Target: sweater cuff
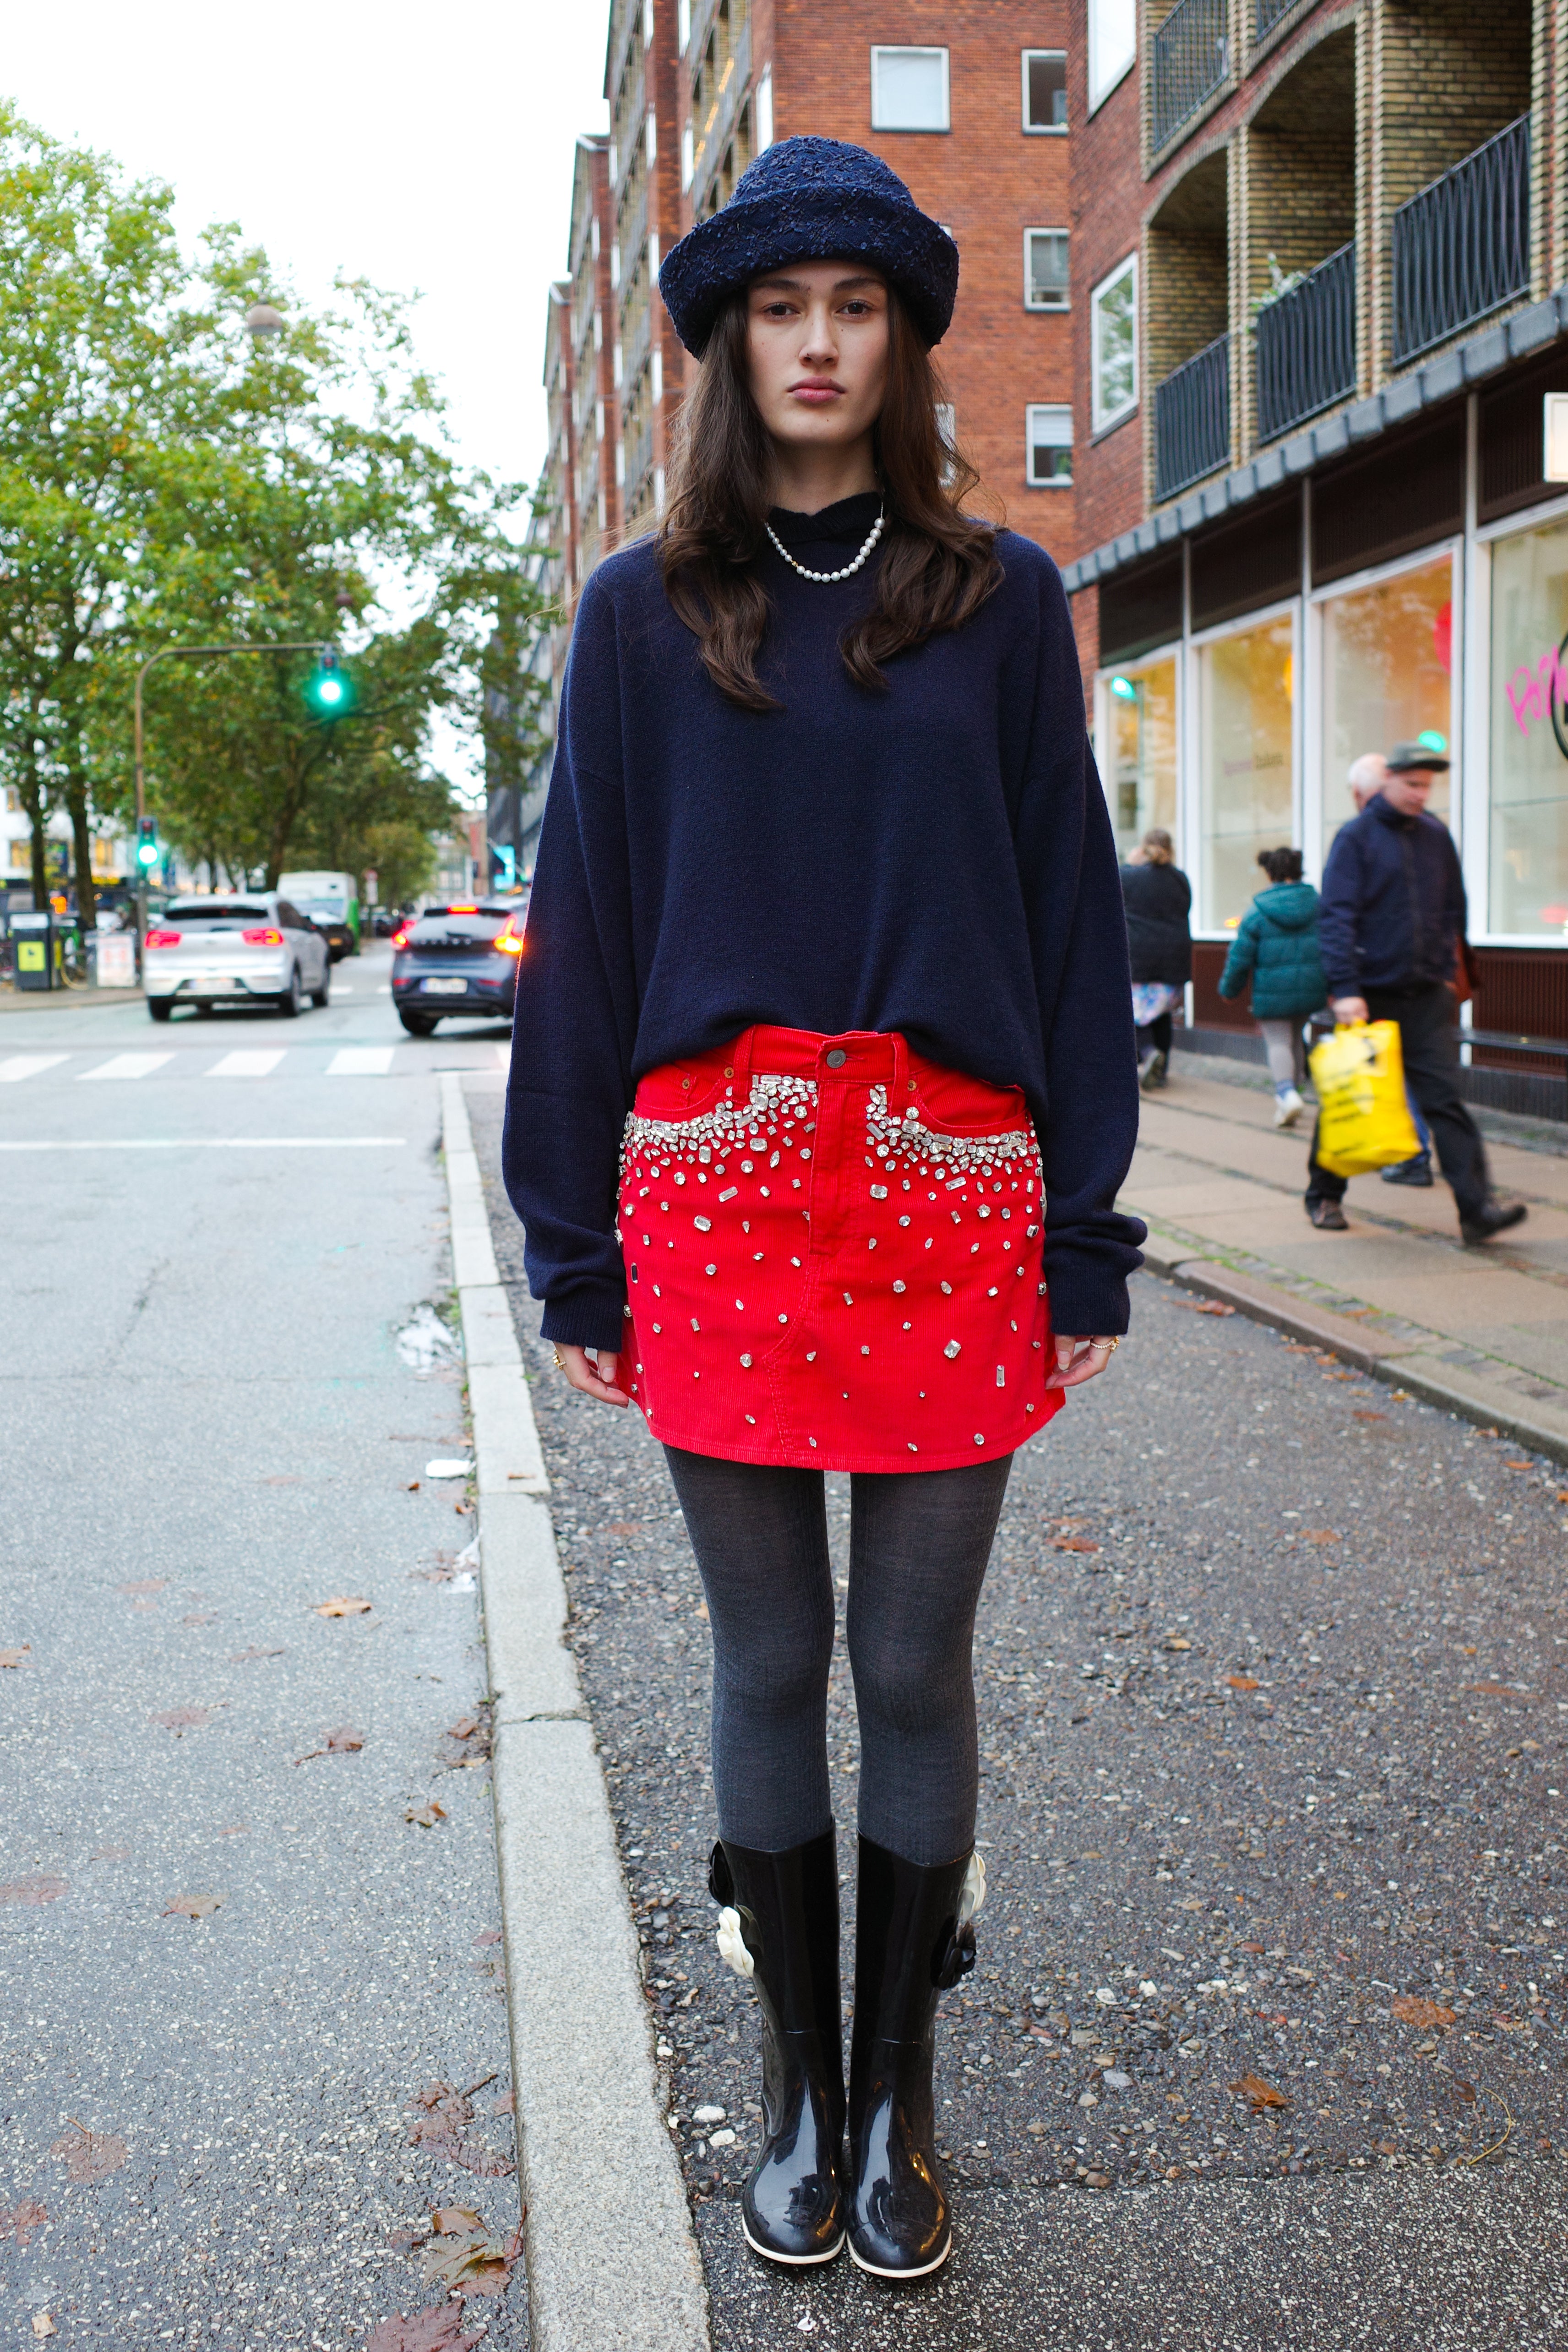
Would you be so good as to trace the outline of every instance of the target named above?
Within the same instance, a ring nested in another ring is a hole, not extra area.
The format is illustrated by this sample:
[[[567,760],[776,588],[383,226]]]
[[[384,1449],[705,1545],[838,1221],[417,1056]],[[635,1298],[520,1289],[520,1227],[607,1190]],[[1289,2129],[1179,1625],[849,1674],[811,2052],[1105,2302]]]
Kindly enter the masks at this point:
[[[1126,1274],[1120,1265],[1099,1264],[1080,1254],[1071,1253],[1054,1267],[1047,1255],[1046,1273],[1052,1333],[1079,1337],[1126,1335],[1130,1323],[1130,1306]],[[1142,1265],[1142,1253],[1135,1253],[1134,1265]]]
[[[576,1286],[565,1297],[546,1301],[542,1319],[542,1337],[555,1345],[564,1344],[618,1354],[626,1345],[626,1327],[624,1293],[607,1286]]]

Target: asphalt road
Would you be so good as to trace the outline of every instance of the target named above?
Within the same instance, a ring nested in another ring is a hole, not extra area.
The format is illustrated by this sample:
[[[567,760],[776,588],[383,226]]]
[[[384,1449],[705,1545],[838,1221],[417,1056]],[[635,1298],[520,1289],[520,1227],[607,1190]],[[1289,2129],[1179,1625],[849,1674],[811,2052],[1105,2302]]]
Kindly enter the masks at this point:
[[[465,1453],[460,1378],[449,1352],[420,1370],[396,1346],[418,1309],[441,1309],[450,1279],[434,1069],[496,1066],[498,1029],[405,1041],[390,1013],[384,950],[337,969],[332,1008],[289,1023],[241,1012],[153,1025],[138,1003],[13,1011],[0,1026],[0,1228],[6,1239],[1,1352],[6,1531],[0,1641],[0,2336],[79,2347],[363,2347],[380,2323],[444,2298],[437,2261],[466,2252],[468,2223],[428,2246],[433,2207],[470,2208],[503,2245],[518,2216],[476,1589],[457,1558],[473,1531],[463,1479],[431,1482],[426,1464]],[[527,2342],[521,2273],[505,2294],[470,2299],[468,2324],[500,2347]],[[372,1604],[341,1617],[318,1612],[336,1598]]]
[[[723,2352],[798,2343],[1163,2352],[1163,2347],[1555,2352],[1568,2340],[1563,2004],[1568,1939],[1568,1633],[1561,1472],[1152,1277],[1137,1278],[1133,1333],[1111,1367],[1018,1460],[976,1633],[984,1762],[980,1832],[991,1881],[977,1972],[945,2004],[937,2090],[958,2218],[954,2258],[928,2286],[884,2289],[841,2262],[805,2279],[775,2273],[745,2254],[734,2206],[758,2117],[752,2000],[716,1958],[704,1861],[714,1832],[706,1757],[709,1656],[698,1581],[660,1456],[638,1421],[574,1397],[550,1370],[499,1180],[500,1093],[468,1087],[500,1259],[529,1359],[573,1609],[573,1635],[604,1754]],[[842,1657],[829,1717],[844,1872],[851,1864],[856,1742]],[[829,1492],[840,1542],[847,1522],[846,1481]]]

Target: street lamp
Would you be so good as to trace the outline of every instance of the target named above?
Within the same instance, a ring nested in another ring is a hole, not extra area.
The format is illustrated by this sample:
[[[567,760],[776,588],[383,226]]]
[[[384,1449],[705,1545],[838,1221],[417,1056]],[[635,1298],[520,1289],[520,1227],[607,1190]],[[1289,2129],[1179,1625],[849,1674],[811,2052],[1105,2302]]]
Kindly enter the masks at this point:
[[[258,350],[275,343],[283,332],[284,321],[280,313],[269,303],[258,303],[251,306],[246,313],[244,326]]]

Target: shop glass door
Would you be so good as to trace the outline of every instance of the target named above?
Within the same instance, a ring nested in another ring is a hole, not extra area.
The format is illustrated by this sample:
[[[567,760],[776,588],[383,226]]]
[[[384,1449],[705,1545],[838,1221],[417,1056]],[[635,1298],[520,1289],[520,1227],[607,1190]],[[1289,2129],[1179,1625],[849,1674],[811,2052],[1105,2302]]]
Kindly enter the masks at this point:
[[[1447,552],[1439,559],[1378,583],[1325,600],[1322,605],[1324,698],[1323,855],[1356,809],[1347,779],[1350,764],[1367,752],[1387,753],[1396,742],[1419,741],[1436,755],[1453,756],[1453,558]],[[1447,824],[1453,803],[1449,773],[1437,774],[1427,808]]]
[[[1210,932],[1234,930],[1267,878],[1256,866],[1258,850],[1292,845],[1294,798],[1294,624],[1288,613],[1229,635],[1206,642],[1197,649],[1200,785],[1200,844],[1197,929]]]
[[[1491,582],[1489,890],[1489,928],[1494,934],[1561,939],[1568,935],[1568,522],[1494,542]]]

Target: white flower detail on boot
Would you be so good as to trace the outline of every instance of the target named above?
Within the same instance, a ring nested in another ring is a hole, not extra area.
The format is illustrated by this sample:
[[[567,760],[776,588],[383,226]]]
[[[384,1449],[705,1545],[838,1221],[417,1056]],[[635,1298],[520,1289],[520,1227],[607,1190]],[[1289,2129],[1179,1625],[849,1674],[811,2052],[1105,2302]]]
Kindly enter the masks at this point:
[[[977,1851],[971,1855],[959,1903],[957,1925],[961,1928],[971,1921],[984,1904],[986,1893],[985,1866],[983,1858]]]
[[[741,1977],[750,1979],[754,1975],[754,1958],[744,1942],[739,1912],[733,1906],[725,1906],[721,1912],[716,1938],[718,1951],[725,1963]]]

